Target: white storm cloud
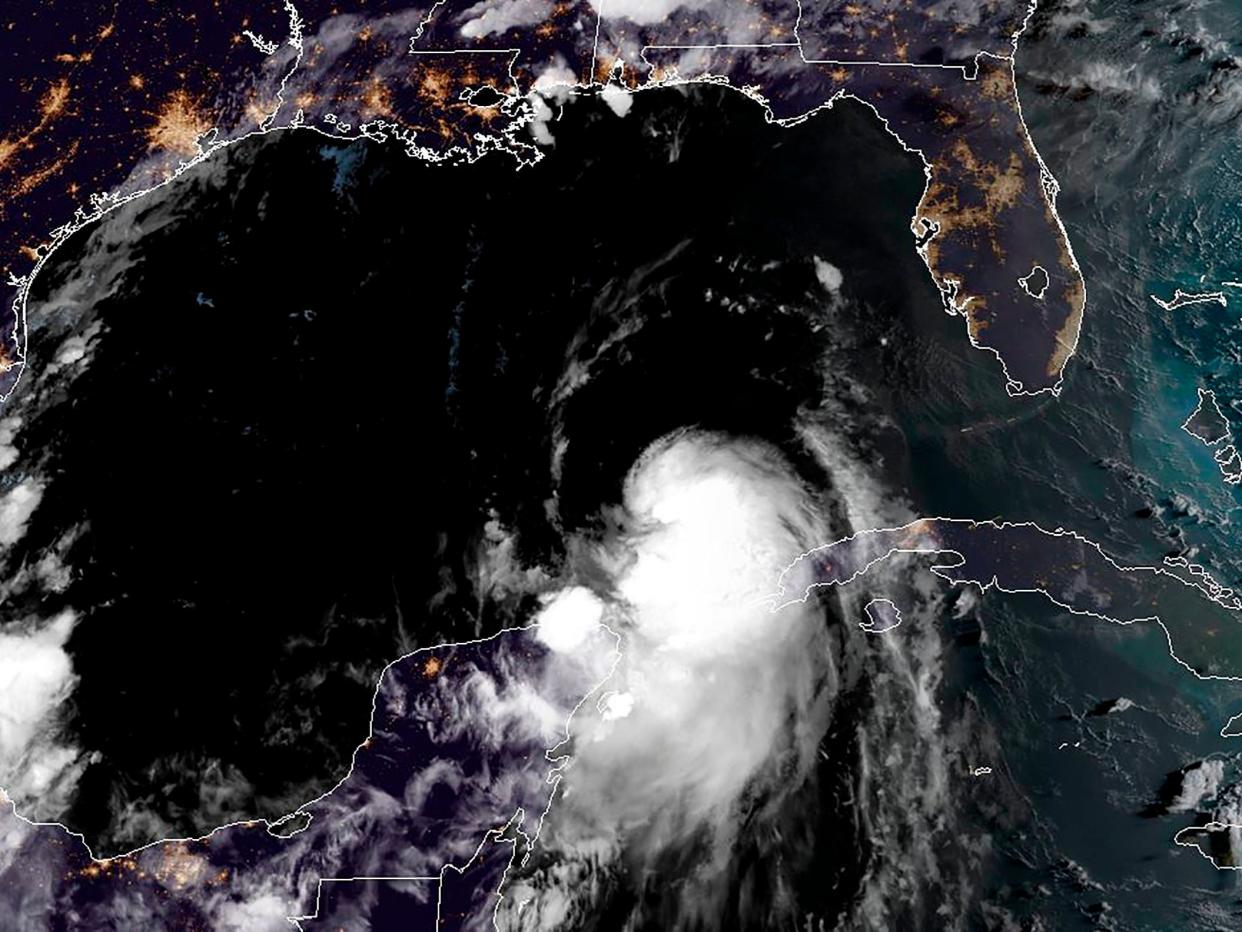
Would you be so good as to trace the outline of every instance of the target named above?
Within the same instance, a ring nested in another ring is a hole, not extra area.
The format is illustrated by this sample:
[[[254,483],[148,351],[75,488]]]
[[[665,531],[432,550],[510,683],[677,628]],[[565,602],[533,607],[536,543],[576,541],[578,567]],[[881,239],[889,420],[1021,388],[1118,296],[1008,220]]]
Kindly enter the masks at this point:
[[[623,117],[629,112],[633,105],[633,96],[631,92],[615,84],[608,84],[603,89],[601,96],[606,105],[610,108],[615,115]]]
[[[601,5],[601,16],[606,19],[624,18],[638,25],[651,25],[663,22],[676,10],[683,7],[693,10],[703,8],[709,5],[709,0],[693,0],[689,3],[682,0],[605,0]]]
[[[573,651],[598,629],[603,616],[604,607],[601,601],[589,590],[579,587],[573,587],[554,594],[548,600],[536,619],[539,625],[538,638],[556,652]]]
[[[21,814],[45,817],[58,814],[67,800],[80,769],[80,750],[59,740],[59,710],[78,682],[65,646],[76,622],[72,613],[66,612],[33,631],[0,633],[0,786],[18,803]]]
[[[630,855],[647,856],[706,833],[716,851],[726,848],[736,825],[734,805],[791,739],[788,722],[813,704],[820,661],[813,647],[818,631],[805,604],[773,614],[764,600],[782,569],[819,535],[804,489],[776,452],[760,444],[685,434],[656,443],[633,468],[625,484],[624,502],[629,521],[622,539],[605,544],[599,562],[613,574],[613,600],[604,613],[623,636],[621,667],[597,702],[575,718],[573,757],[565,776],[563,800],[553,807],[553,841],[572,854],[624,846]]]
[[[464,11],[459,18],[466,21],[459,31],[463,37],[473,39],[506,32],[511,29],[536,25],[547,20],[552,12],[552,4],[546,0],[483,0]]]

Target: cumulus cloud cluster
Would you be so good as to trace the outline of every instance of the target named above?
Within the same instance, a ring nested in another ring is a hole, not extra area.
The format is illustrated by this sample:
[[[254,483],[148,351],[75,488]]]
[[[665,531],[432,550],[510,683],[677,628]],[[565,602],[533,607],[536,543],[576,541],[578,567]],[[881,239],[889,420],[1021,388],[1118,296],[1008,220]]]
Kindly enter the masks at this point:
[[[472,39],[482,38],[494,34],[501,34],[515,28],[535,25],[547,20],[552,10],[552,4],[545,0],[483,0],[460,13],[460,19],[465,21],[460,30],[462,36]]]
[[[662,23],[675,11],[679,9],[697,10],[711,5],[711,0],[645,0],[606,0],[602,5],[602,16],[611,19],[626,19],[638,25],[651,25]]]

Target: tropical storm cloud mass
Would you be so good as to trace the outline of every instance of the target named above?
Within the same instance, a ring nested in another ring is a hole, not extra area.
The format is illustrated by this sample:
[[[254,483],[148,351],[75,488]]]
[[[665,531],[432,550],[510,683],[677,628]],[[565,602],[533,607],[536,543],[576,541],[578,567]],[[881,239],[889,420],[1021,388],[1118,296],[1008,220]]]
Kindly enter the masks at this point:
[[[449,2],[418,8],[372,0],[330,9],[296,2],[100,12],[32,6],[9,24],[0,144],[0,249],[8,272],[0,367],[0,930],[558,930],[1217,929],[1234,924],[1242,847],[1242,557],[1238,552],[1237,179],[1238,13],[1226,4],[1007,3]]]

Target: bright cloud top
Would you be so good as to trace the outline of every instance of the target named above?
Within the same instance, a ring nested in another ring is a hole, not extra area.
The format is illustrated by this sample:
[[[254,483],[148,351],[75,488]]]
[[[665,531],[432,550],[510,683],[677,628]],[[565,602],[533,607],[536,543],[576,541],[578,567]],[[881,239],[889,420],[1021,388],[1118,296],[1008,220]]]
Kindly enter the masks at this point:
[[[722,853],[734,831],[734,803],[791,739],[791,724],[812,701],[820,672],[807,605],[772,614],[763,598],[783,568],[818,534],[804,490],[777,453],[760,444],[684,433],[654,444],[633,468],[624,486],[627,531],[605,545],[599,561],[612,571],[615,601],[603,614],[624,636],[621,668],[595,709],[580,712],[564,801],[553,809],[558,835],[551,843],[587,851],[620,842],[633,857],[654,856],[672,846],[707,840],[709,848]],[[571,592],[549,609],[586,599]]]

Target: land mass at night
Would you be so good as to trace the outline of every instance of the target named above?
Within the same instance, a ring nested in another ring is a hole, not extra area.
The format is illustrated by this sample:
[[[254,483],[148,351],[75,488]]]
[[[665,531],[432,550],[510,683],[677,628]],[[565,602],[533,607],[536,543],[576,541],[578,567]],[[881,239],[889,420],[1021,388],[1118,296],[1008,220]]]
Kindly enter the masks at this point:
[[[124,200],[141,195],[225,146],[257,133],[302,127],[342,138],[366,137],[401,145],[414,157],[450,164],[504,151],[521,166],[545,157],[536,129],[549,110],[544,95],[641,90],[690,82],[725,83],[761,103],[771,121],[790,126],[848,96],[869,105],[901,144],[921,155],[928,182],[911,220],[914,241],[950,313],[963,316],[971,343],[997,356],[1011,394],[1058,391],[1064,366],[1075,349],[1085,301],[1083,280],[1055,208],[1057,184],[1037,153],[1023,122],[1014,79],[1013,53],[1030,11],[1022,0],[960,4],[773,0],[696,4],[657,11],[633,2],[600,5],[542,0],[488,0],[473,5],[449,0],[415,6],[384,0],[361,0],[346,7],[312,0],[252,4],[223,0],[202,11],[126,8],[62,10],[30,2],[9,10],[0,156],[0,259],[9,282],[2,320],[4,392],[11,390],[25,362],[25,296],[43,261],[73,231]],[[1022,285],[1038,266],[1048,285],[1034,292]]]

